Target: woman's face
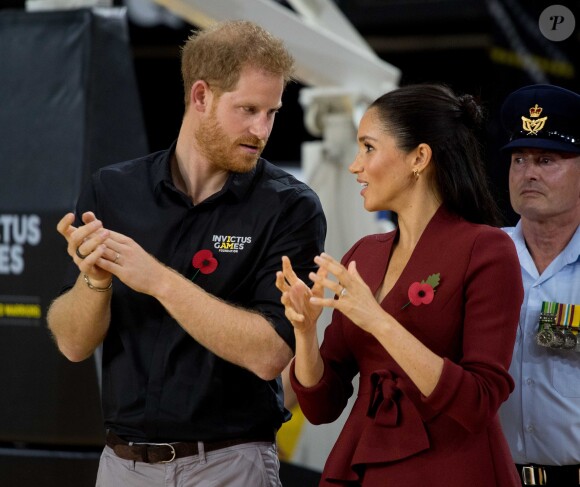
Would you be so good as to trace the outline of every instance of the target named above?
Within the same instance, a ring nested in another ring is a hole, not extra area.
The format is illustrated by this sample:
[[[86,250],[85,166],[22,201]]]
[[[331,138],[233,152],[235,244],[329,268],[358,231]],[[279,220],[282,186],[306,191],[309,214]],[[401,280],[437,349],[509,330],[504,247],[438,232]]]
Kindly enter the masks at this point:
[[[349,167],[349,171],[357,176],[357,181],[362,185],[361,195],[364,199],[364,208],[369,211],[387,210],[398,211],[407,200],[410,188],[414,182],[411,164],[412,156],[397,148],[395,138],[385,131],[378,116],[376,108],[370,108],[361,119],[357,137],[359,149],[354,161]]]

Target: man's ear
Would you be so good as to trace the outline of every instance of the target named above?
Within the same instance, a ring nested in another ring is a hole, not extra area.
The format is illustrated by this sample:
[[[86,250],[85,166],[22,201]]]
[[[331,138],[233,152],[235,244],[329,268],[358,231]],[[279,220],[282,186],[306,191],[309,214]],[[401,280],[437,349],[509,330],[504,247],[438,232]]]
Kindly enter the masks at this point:
[[[197,80],[192,86],[190,92],[190,106],[195,110],[201,112],[205,112],[208,108],[210,104],[212,96],[212,92],[207,82],[201,80]]]

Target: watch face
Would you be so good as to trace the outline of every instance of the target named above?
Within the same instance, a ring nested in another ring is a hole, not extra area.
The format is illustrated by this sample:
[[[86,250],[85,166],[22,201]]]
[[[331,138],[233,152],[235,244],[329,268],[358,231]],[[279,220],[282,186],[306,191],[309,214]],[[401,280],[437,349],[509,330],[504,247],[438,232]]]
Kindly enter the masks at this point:
[[[554,335],[551,329],[543,329],[537,333],[536,338],[537,344],[544,347],[550,347],[551,343],[552,343]]]
[[[567,330],[564,333],[564,343],[562,347],[563,348],[568,350],[573,349],[576,347],[577,342],[577,338],[571,331]]]
[[[550,347],[558,349],[563,347],[565,340],[564,334],[562,331],[558,330],[554,330],[553,333],[553,338],[551,344],[550,342]]]

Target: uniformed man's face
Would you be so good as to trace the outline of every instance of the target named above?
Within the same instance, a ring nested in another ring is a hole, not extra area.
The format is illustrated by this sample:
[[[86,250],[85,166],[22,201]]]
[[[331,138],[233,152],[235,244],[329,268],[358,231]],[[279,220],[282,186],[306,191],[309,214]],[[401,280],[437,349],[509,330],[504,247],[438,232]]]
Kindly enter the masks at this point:
[[[218,97],[214,97],[206,117],[201,122],[195,135],[199,148],[207,159],[215,168],[236,172],[247,172],[254,168],[267,142],[273,126],[275,115],[281,106],[281,101],[284,85],[282,77],[248,67],[243,69],[235,91],[225,92]]]
[[[524,148],[516,149],[512,152],[509,176],[510,199],[514,211],[527,220],[541,222],[554,218],[573,219],[580,220],[580,154],[566,153],[539,149]]]

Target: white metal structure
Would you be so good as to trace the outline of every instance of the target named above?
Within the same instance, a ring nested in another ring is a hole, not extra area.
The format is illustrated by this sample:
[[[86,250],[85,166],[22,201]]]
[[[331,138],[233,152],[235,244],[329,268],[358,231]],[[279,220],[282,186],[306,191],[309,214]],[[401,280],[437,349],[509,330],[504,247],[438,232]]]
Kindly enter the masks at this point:
[[[162,5],[197,26],[205,27],[216,21],[231,19],[247,19],[256,22],[282,39],[297,60],[297,76],[305,84],[318,87],[325,86],[346,88],[368,100],[372,100],[397,84],[400,74],[399,70],[378,58],[331,0],[289,0],[296,13],[272,0],[155,0],[158,4]]]

